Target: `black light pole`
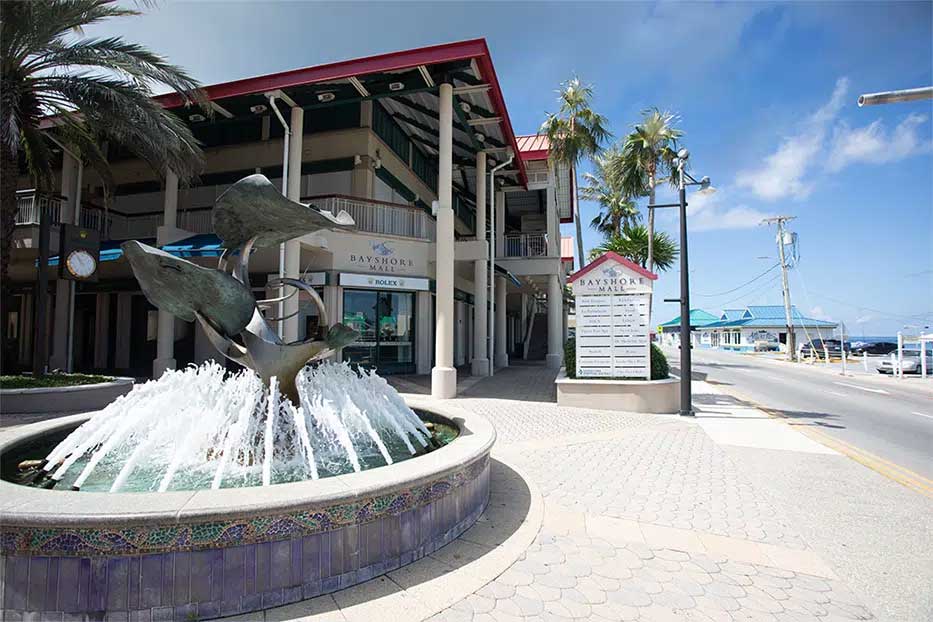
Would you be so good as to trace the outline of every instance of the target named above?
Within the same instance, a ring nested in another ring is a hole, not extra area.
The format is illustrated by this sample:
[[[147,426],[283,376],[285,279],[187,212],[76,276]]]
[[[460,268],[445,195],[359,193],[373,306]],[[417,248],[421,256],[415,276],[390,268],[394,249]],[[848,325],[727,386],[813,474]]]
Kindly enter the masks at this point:
[[[681,356],[680,367],[681,377],[680,416],[695,416],[692,406],[692,372],[690,323],[689,280],[686,198],[686,185],[699,185],[702,192],[713,192],[709,178],[704,176],[699,182],[688,174],[685,169],[689,153],[688,149],[680,149],[677,155],[676,164],[679,176],[679,202],[672,204],[650,205],[648,209],[678,207],[680,212],[680,297],[676,299],[665,299],[665,302],[680,302],[680,348]]]
[[[690,334],[689,277],[687,240],[685,167],[686,159],[689,155],[686,149],[681,149],[678,155],[679,188],[680,230],[680,331],[681,374],[680,385],[681,391],[679,416],[695,416],[692,406],[692,367],[691,356],[692,342]]]

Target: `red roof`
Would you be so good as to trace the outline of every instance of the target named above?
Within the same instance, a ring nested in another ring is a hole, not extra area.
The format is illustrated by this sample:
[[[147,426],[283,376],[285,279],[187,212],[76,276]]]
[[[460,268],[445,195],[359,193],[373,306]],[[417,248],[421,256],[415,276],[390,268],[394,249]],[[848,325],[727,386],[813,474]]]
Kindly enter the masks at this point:
[[[489,95],[502,119],[502,131],[516,153],[521,153],[514,134],[486,41],[481,38],[401,51],[298,69],[211,85],[204,88],[210,101],[241,95],[260,93],[297,86],[342,79],[350,77],[409,69],[422,65],[428,65],[473,59],[476,63],[483,80],[491,86]],[[172,108],[182,105],[182,98],[174,92],[155,97],[165,108]],[[522,155],[518,162],[521,184],[528,184]]]
[[[568,278],[568,282],[573,282],[605,262],[611,259],[621,264],[635,272],[652,280],[656,280],[658,275],[649,271],[628,259],[621,256],[614,252],[609,251],[573,274]]]
[[[548,136],[541,134],[534,134],[532,135],[524,135],[516,137],[520,159],[523,161],[544,160],[548,158],[549,152],[549,145]]]

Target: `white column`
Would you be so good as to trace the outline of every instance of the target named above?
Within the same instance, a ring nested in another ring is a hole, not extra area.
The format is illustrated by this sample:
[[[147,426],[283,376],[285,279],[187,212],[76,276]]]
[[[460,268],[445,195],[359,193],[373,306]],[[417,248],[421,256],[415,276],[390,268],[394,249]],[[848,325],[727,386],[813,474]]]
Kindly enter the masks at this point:
[[[158,378],[168,369],[175,369],[176,362],[174,358],[174,316],[166,311],[159,310],[157,326],[157,357],[153,363],[153,378]],[[163,210],[163,226],[175,228],[177,219],[178,187],[178,177],[172,170],[166,171]]]
[[[323,290],[323,300],[325,308],[327,312],[329,324],[327,328],[337,323],[343,322],[343,292],[342,287],[335,285],[326,285]],[[337,350],[334,356],[334,361],[338,362],[342,362],[342,348]]]
[[[551,274],[549,278],[548,297],[548,349],[546,357],[547,368],[559,369],[562,364],[563,355],[562,350],[562,328],[563,306],[561,283],[558,276]]]
[[[109,353],[110,302],[111,298],[111,294],[107,293],[98,293],[96,297],[95,328],[94,357],[94,368],[99,369],[104,369],[109,367],[108,357]]]
[[[546,198],[546,218],[548,241],[547,247],[549,256],[560,256],[560,227],[557,207],[556,194],[556,189],[555,168],[552,164],[549,168],[548,187],[545,194]]]
[[[466,323],[465,312],[466,306],[464,302],[457,300],[455,303],[455,346],[454,350],[455,354],[455,365],[459,367],[466,362],[465,321]]]
[[[54,275],[49,278],[55,278],[55,301],[53,313],[54,330],[49,361],[50,369],[68,370],[69,311],[72,303],[72,282],[68,280],[58,279]],[[78,161],[71,155],[63,150],[63,158],[60,193],[65,199],[61,204],[60,221],[64,223],[72,223],[76,208],[77,180]],[[54,272],[54,268],[50,268],[50,275]],[[52,242],[57,246],[57,240]]]
[[[495,354],[494,361],[497,368],[509,367],[508,349],[507,351],[508,343],[506,312],[506,305],[507,283],[504,277],[496,276],[495,299]]]
[[[453,365],[454,313],[454,217],[452,209],[452,149],[453,89],[451,84],[445,83],[439,86],[439,152],[437,229],[436,240],[436,307],[435,366],[432,370],[432,396],[436,398],[453,398],[456,394],[456,370]]]
[[[301,173],[303,142],[303,122],[304,110],[298,106],[291,109],[289,148],[288,153],[288,179],[286,197],[294,201],[299,201],[301,197]],[[286,343],[297,341],[299,336],[299,318],[297,314],[299,307],[299,295],[294,295],[283,303],[283,316],[295,315],[284,321],[283,332],[283,338]],[[301,254],[301,242],[297,239],[285,242],[285,276],[291,278],[299,278],[301,270],[300,260]],[[288,288],[284,291],[288,293],[292,290]]]
[[[522,292],[521,297],[520,322],[518,340],[524,342],[526,336],[525,332],[527,328],[528,318],[528,295]]]
[[[115,356],[114,367],[118,369],[126,369],[130,367],[131,336],[132,294],[128,292],[119,292],[117,296],[116,323],[115,350]]]
[[[496,238],[496,257],[505,257],[504,244],[505,216],[506,203],[505,200],[505,194],[502,190],[496,192],[495,214],[496,220],[495,228]]]
[[[489,362],[487,350],[488,294],[488,262],[485,258],[474,262],[474,311],[472,375],[481,376],[489,376]],[[486,152],[477,152],[476,170],[476,240],[486,241]]]

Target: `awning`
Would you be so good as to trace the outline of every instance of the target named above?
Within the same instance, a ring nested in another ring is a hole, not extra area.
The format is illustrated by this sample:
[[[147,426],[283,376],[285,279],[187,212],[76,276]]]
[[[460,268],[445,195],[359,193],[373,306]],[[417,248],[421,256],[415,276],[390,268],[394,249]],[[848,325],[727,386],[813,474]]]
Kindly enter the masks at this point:
[[[100,243],[99,263],[116,260],[122,257],[123,252],[120,246],[123,240],[107,240]],[[59,255],[50,256],[48,266],[57,266],[59,263]],[[156,240],[153,238],[138,240],[144,244],[154,245]],[[35,265],[38,267],[38,258]]]
[[[203,257],[219,257],[223,251],[222,242],[216,234],[198,234],[163,246],[162,250],[178,257],[184,258]],[[101,243],[99,262],[113,261],[122,258],[123,252],[120,246],[123,240],[108,240]],[[55,255],[49,258],[49,266],[56,266],[59,262],[59,256]],[[137,240],[151,246],[155,245],[156,240],[152,238]],[[35,265],[38,266],[38,259]]]
[[[494,267],[496,273],[507,278],[517,287],[521,287],[522,283],[516,276],[506,269],[496,264]]]
[[[222,242],[216,234],[198,234],[170,244],[164,245],[161,249],[176,256],[184,258],[197,257],[219,257],[223,252]]]

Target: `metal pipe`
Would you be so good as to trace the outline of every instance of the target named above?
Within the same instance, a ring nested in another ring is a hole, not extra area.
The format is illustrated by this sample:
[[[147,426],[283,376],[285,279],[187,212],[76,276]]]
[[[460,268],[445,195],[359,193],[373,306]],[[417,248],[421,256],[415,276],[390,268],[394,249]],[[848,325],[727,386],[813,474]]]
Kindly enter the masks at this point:
[[[896,103],[928,99],[933,99],[933,86],[929,87],[865,94],[858,96],[858,107],[891,103]]]
[[[275,103],[276,95],[270,93],[268,97],[272,110],[282,126],[284,131],[283,159],[282,174],[282,194],[287,196],[288,173],[289,143],[291,132],[290,128]],[[279,279],[285,278],[285,243],[281,243],[279,249]],[[278,302],[278,317],[284,316],[284,302]],[[284,336],[284,325],[279,323],[278,332],[280,338]],[[284,287],[279,287],[279,297],[284,296]]]
[[[490,207],[489,214],[490,232],[489,255],[489,285],[487,323],[487,332],[488,336],[487,355],[489,362],[489,376],[494,375],[495,361],[494,347],[495,343],[495,270],[496,248],[496,202],[495,173],[513,162],[515,153],[510,150],[508,160],[492,168],[489,173],[489,181]]]

